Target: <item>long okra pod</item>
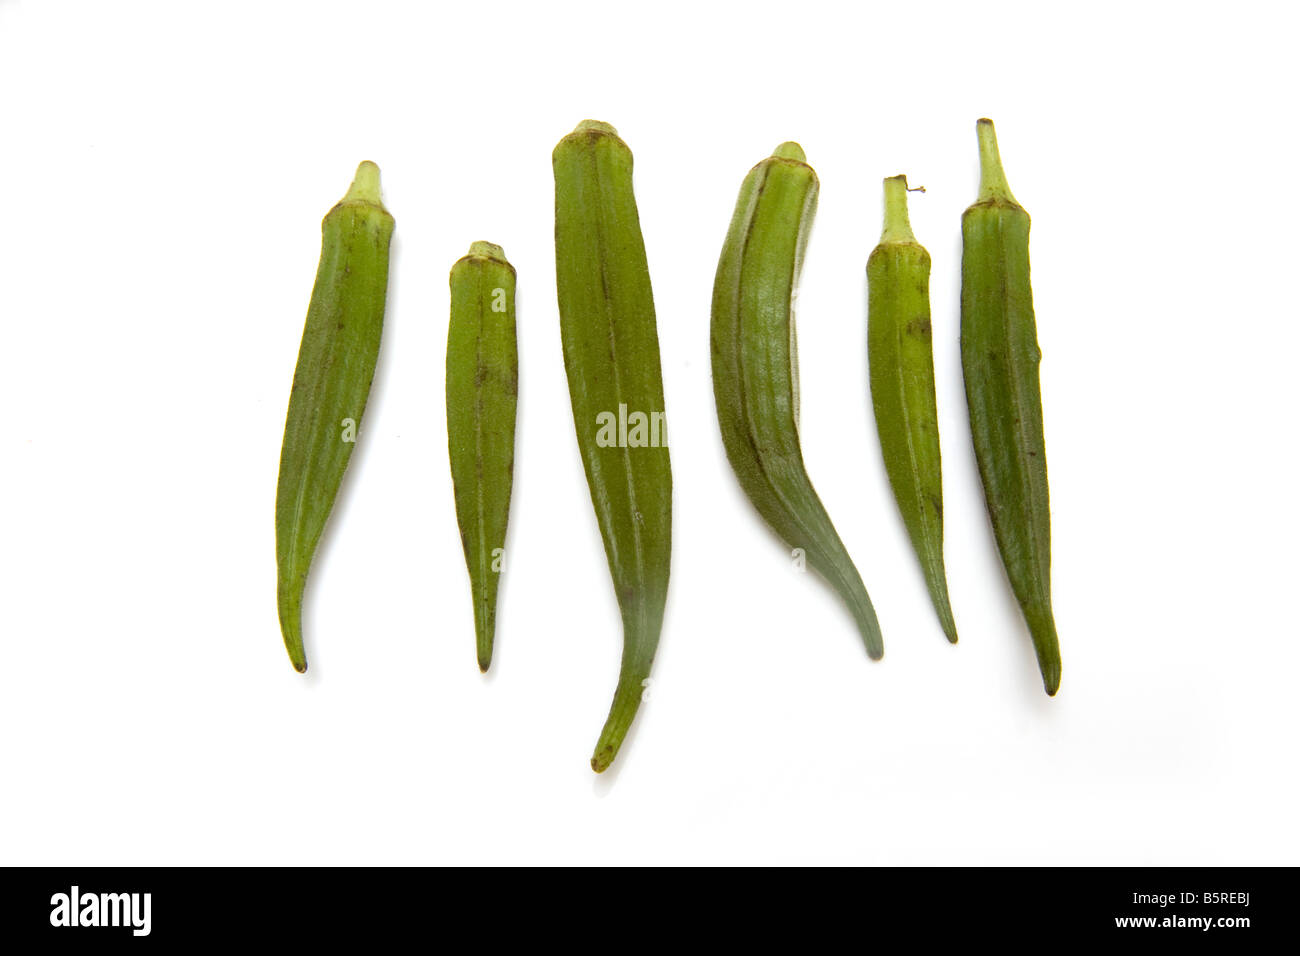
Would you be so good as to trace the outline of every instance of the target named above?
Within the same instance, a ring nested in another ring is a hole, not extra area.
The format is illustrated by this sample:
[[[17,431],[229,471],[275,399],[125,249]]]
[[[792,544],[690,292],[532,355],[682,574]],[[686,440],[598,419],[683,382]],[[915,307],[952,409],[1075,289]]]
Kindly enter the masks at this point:
[[[931,261],[928,251],[916,241],[907,215],[907,177],[900,175],[884,180],[885,207],[882,237],[868,259],[868,350],[871,394],[881,448],[892,490],[923,571],[931,599],[947,639],[955,644],[957,636],[949,600],[943,557],[943,513],[940,448],[934,374],[929,283]]]
[[[1030,216],[1013,198],[1002,167],[992,120],[980,119],[977,124],[981,171],[979,198],[963,215],[961,352],[974,446],[988,510],[1006,573],[1030,630],[1046,692],[1054,695],[1060,685],[1061,661],[1050,595],[1050,530],[1048,489],[1039,377],[1040,350],[1038,346],[1030,280],[1029,245]]]
[[[467,254],[455,263],[450,274],[451,303],[446,362],[446,408],[450,459],[458,523],[470,579],[474,609],[477,657],[480,670],[487,671],[492,657],[499,576],[501,572],[512,485],[518,382],[518,364],[515,318],[515,271],[498,245],[475,241]]]
[[[395,222],[382,204],[378,166],[363,161],[346,196],[328,212],[322,223],[322,250],[295,371],[283,439],[276,500],[276,530],[279,616],[283,638],[293,666],[302,673],[307,667],[301,624],[302,598],[310,565],[352,452],[376,365],[385,306],[390,242]]]
[[[712,304],[711,349],[715,401],[726,453],[740,484],[763,518],[791,547],[803,549],[809,564],[825,577],[845,600],[856,621],[869,656],[878,660],[884,651],[877,618],[864,585],[805,471],[798,431],[798,381],[792,301],[817,200],[818,180],[797,143],[786,143],[752,169],[744,180],[716,273]]]
[[[563,349],[578,444],[623,619],[624,643],[619,679],[610,711],[591,760],[592,768],[599,773],[611,764],[637,711],[658,643],[666,601],[671,547],[671,471],[666,438],[662,379],[652,290],[632,185],[632,154],[611,125],[586,120],[558,144],[553,153],[557,287]]]

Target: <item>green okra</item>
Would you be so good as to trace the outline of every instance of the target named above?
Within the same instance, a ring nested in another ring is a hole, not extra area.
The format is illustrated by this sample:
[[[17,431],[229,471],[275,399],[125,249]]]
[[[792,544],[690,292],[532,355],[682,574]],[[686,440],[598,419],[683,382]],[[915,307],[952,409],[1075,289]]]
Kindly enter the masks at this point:
[[[498,245],[476,241],[450,271],[451,303],[446,362],[446,404],[449,452],[458,523],[471,584],[475,622],[477,659],[481,671],[487,671],[492,657],[499,576],[502,566],[512,486],[518,382],[518,363],[515,315],[515,271]]]
[[[1062,667],[1050,595],[1050,529],[1048,487],[1039,376],[1040,353],[1032,301],[1029,255],[1030,216],[1014,199],[1003,171],[992,120],[980,119],[977,124],[981,173],[978,200],[965,211],[962,221],[961,355],[973,440],[987,507],[1004,567],[1029,628],[1047,694],[1056,694]]]
[[[871,254],[866,267],[868,283],[868,351],[871,395],[881,448],[891,487],[922,569],[933,604],[947,639],[956,644],[957,634],[950,605],[943,558],[943,509],[940,448],[933,358],[929,279],[932,263],[928,251],[915,240],[907,213],[907,177],[900,175],[884,180],[885,208],[882,238]]]
[[[611,125],[586,120],[559,142],[553,153],[557,287],[563,352],[579,448],[623,620],[624,642],[619,679],[608,717],[590,762],[597,773],[607,768],[615,757],[637,711],[659,640],[666,600],[670,566],[672,481],[665,426],[663,388],[653,297],[632,183],[633,155]]]
[[[840,539],[804,468],[798,428],[798,375],[792,302],[817,201],[818,180],[798,143],[786,143],[752,169],[744,180],[717,269],[712,301],[711,350],[715,402],[726,453],[740,484],[763,518],[792,548],[802,548],[809,564],[828,580],[844,599],[856,621],[869,656],[878,660],[883,654],[883,643],[875,611],[859,574]]]
[[[362,161],[346,195],[322,220],[322,250],[295,371],[282,446],[276,501],[276,530],[279,618],[284,642],[295,670],[305,672],[307,665],[302,632],[302,599],[310,565],[353,449],[377,363],[386,296],[390,243],[395,221],[382,204],[378,166]]]

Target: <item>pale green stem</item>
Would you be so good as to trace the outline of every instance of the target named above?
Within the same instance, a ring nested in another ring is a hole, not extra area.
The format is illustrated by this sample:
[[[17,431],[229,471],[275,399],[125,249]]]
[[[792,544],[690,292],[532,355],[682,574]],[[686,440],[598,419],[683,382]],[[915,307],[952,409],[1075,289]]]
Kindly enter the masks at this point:
[[[342,201],[367,203],[383,208],[379,167],[371,161],[364,161],[359,164],[353,181],[348,191]]]
[[[505,257],[502,246],[486,241],[476,241],[471,244],[467,256],[479,256],[504,261]]]
[[[1000,199],[1015,203],[1016,201],[1009,188],[1000,157],[993,121],[983,117],[977,123],[981,176],[978,202]]]
[[[587,119],[580,122],[575,128],[574,132],[579,132],[593,130],[604,132],[617,136],[618,134],[615,127],[605,122]]]
[[[915,243],[916,239],[910,225],[907,200],[908,189],[906,175],[899,175],[884,179],[884,226],[880,242]]]
[[[800,145],[797,142],[789,141],[781,144],[774,150],[772,157],[793,160],[806,164],[806,156]]]

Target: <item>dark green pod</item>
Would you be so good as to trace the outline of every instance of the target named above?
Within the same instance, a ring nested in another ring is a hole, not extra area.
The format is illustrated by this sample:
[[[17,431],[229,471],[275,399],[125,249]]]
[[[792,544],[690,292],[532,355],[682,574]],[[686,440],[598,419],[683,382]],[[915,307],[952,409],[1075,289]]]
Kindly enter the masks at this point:
[[[884,180],[885,214],[882,238],[868,259],[868,350],[871,394],[880,444],[891,487],[924,574],[930,596],[948,641],[956,643],[957,635],[949,600],[943,556],[943,508],[940,447],[933,357],[929,281],[931,262],[928,251],[915,240],[907,213],[907,178],[901,175]]]
[[[803,549],[808,563],[831,583],[845,601],[856,622],[870,658],[883,656],[883,643],[875,611],[860,577],[804,468],[798,426],[798,375],[792,302],[817,201],[818,180],[798,143],[783,144],[751,170],[743,182],[716,272],[711,314],[711,359],[716,408],[727,457],[744,491],[765,521],[792,547]]]
[[[668,587],[671,544],[672,479],[667,441],[661,368],[653,296],[632,182],[633,155],[611,125],[586,120],[558,144],[553,153],[557,287],[563,351],[579,448],[623,619],[624,643],[620,675],[611,708],[590,764],[599,773],[611,764],[637,712],[659,641]]]
[[[390,243],[395,221],[382,204],[378,166],[363,161],[347,194],[322,221],[322,250],[299,353],[286,420],[276,497],[276,528],[279,616],[283,638],[293,666],[302,673],[307,667],[301,624],[302,599],[309,568],[356,441],[376,365],[385,308]]]
[[[1047,474],[1039,376],[1040,359],[1030,281],[1029,244],[1030,216],[1013,198],[1003,172],[992,121],[984,118],[977,122],[982,180],[978,199],[963,215],[961,354],[973,440],[988,511],[1006,573],[1030,630],[1046,692],[1055,695],[1060,683],[1061,659],[1050,594],[1050,526]]]
[[[518,383],[518,364],[515,312],[515,271],[498,245],[475,241],[466,256],[456,262],[449,273],[451,303],[446,362],[446,407],[450,461],[458,522],[471,585],[475,620],[477,660],[481,671],[489,669],[493,648],[498,585],[502,568],[512,486]]]

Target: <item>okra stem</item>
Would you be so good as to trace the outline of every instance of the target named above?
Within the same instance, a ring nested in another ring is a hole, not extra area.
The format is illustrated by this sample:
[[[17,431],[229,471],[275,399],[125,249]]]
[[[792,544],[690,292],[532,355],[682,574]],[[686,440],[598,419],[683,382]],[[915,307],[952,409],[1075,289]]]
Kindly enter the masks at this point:
[[[1017,202],[1010,190],[1002,165],[993,120],[982,118],[977,121],[977,132],[981,178],[977,202],[983,202],[991,200],[1003,200],[1013,203]]]
[[[899,175],[884,179],[884,224],[880,242],[916,242],[916,238],[910,225],[907,196],[908,190],[906,175]]]
[[[342,201],[347,202],[363,202],[375,205],[382,205],[380,177],[379,167],[371,161],[364,161],[359,164],[353,181]]]
[[[607,133],[616,136],[618,135],[617,129],[612,125],[606,122],[587,119],[580,122],[574,129],[574,133],[591,130]]]
[[[806,164],[806,154],[798,142],[788,141],[779,145],[774,151],[772,155],[777,158],[791,160]]]

